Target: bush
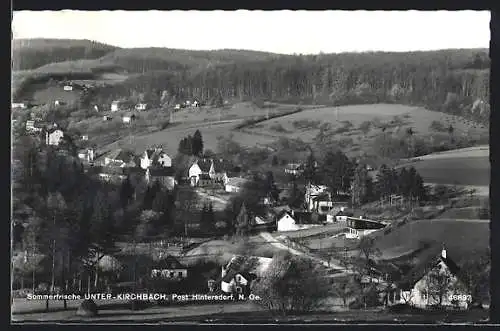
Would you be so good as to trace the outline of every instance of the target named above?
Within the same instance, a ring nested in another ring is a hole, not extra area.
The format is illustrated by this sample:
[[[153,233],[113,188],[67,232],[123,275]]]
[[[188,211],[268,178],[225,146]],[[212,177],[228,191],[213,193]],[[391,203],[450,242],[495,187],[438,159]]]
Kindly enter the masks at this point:
[[[98,313],[98,308],[96,304],[93,300],[88,299],[83,301],[78,308],[76,315],[79,316],[89,317],[96,316]]]

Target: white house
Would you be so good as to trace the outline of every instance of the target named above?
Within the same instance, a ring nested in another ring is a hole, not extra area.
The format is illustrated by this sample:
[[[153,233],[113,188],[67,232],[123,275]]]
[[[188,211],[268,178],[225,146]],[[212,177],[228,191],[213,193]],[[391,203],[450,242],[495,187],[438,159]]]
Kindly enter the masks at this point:
[[[174,107],[175,110],[180,110],[181,109],[181,105],[180,104],[176,104]]]
[[[112,117],[108,116],[103,116],[103,121],[111,121],[112,119]]]
[[[278,218],[277,225],[277,231],[295,231],[300,229],[300,225],[296,224],[296,220],[294,218],[294,212],[293,210],[289,212],[284,210]]]
[[[213,168],[213,164],[212,160],[202,159],[194,161],[190,167],[188,171],[188,176],[191,182],[191,186],[195,186],[199,185],[201,176],[206,175],[205,177],[212,179],[212,175],[215,176],[215,171]]]
[[[188,274],[188,269],[178,261],[174,256],[168,255],[168,256],[160,260],[153,265],[151,269],[151,278],[159,278],[173,280],[181,280],[187,278]]]
[[[151,148],[146,150],[141,156],[140,160],[140,164],[141,168],[146,169],[154,165],[164,167],[172,167],[172,161],[168,154],[164,152],[161,147]]]
[[[238,177],[234,177],[232,178],[228,178],[225,184],[225,191],[231,193],[236,193],[240,192],[243,187],[248,181],[247,179]]]
[[[353,214],[349,212],[346,212],[346,207],[341,207],[339,210],[335,209],[331,209],[329,213],[328,211],[327,218],[327,223],[342,222],[347,222],[347,217],[351,216],[352,218]]]
[[[388,293],[387,302],[389,305],[402,304],[408,304],[415,307],[422,308],[438,305],[451,308],[467,309],[472,300],[471,295],[465,289],[462,282],[458,277],[459,269],[455,262],[448,256],[444,246],[440,255],[424,262],[418,265],[412,270],[408,274],[399,284],[393,285],[393,289]]]
[[[83,141],[88,141],[89,138],[88,135],[82,135],[81,138]]]
[[[28,106],[24,103],[12,103],[11,106],[12,109],[26,109],[27,107]]]
[[[248,256],[242,256],[236,255],[231,259],[227,265],[222,267],[221,280],[221,290],[226,293],[230,293],[248,295],[250,292],[252,282],[264,276],[272,262],[271,258]]]
[[[305,202],[307,206],[308,211],[319,210],[319,205],[328,207],[332,207],[331,201],[331,197],[327,186],[323,185],[313,185],[311,184],[306,187]]]
[[[193,100],[192,106],[194,107],[198,107],[199,105],[199,103],[196,99],[194,102]]]
[[[120,110],[120,102],[116,100],[111,103],[111,112],[115,112]]]
[[[148,109],[148,104],[144,103],[138,103],[137,105],[136,103],[135,109],[140,111],[144,111]]]
[[[135,120],[135,115],[133,114],[127,114],[122,116],[122,122],[126,124],[130,124],[131,122]]]
[[[65,85],[63,88],[64,91],[73,91],[73,86],[71,85]]]
[[[54,129],[47,132],[46,133],[46,144],[49,145],[57,146],[60,144],[61,140],[64,136],[64,134],[62,130],[58,129]]]

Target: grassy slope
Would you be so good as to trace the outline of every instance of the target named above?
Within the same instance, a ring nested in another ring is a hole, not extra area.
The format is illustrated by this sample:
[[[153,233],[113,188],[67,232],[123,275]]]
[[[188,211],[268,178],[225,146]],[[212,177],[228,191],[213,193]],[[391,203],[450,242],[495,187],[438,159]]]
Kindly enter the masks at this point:
[[[334,129],[343,125],[340,121],[351,121],[355,129],[364,121],[369,121],[377,118],[383,121],[389,121],[396,115],[409,117],[404,119],[407,123],[405,127],[413,127],[417,135],[425,135],[429,133],[429,125],[434,119],[446,123],[454,123],[457,134],[470,130],[476,130],[480,132],[487,132],[486,128],[474,127],[474,124],[460,120],[460,118],[442,113],[430,111],[422,108],[399,105],[390,105],[379,104],[375,105],[362,105],[339,107],[339,123],[336,119],[336,109],[331,107],[308,109],[302,112],[269,120],[260,123],[255,126],[236,131],[232,130],[236,124],[231,122],[217,125],[195,125],[194,122],[211,121],[217,121],[219,117],[219,110],[214,109],[188,110],[176,114],[175,121],[185,122],[174,128],[154,133],[137,136],[133,144],[141,151],[145,145],[162,143],[170,149],[176,150],[180,139],[200,128],[205,141],[205,147],[215,151],[218,136],[228,136],[232,134],[235,141],[245,146],[252,146],[269,144],[280,137],[299,138],[306,142],[310,142],[319,131],[318,126],[304,129],[294,129],[293,122],[299,120],[315,120],[324,123],[330,123]],[[221,110],[221,120],[234,120],[265,115],[267,110],[257,108],[248,103],[235,104],[231,109]],[[359,131],[355,130],[348,134],[338,134],[335,138],[350,138],[363,149],[367,151],[371,150],[373,138],[382,131],[373,127],[366,137]],[[271,114],[293,110],[295,106],[281,106],[269,110]],[[281,124],[288,132],[276,132],[271,128],[276,124]]]
[[[436,220],[426,220],[412,221],[400,227],[395,228],[391,233],[384,235],[381,231],[376,237],[376,245],[382,251],[386,258],[391,258],[411,252],[419,248],[421,241],[431,241],[439,245],[444,243],[450,255],[456,259],[460,259],[470,257],[477,251],[481,251],[489,248],[489,223],[486,221],[466,220],[438,219]]]

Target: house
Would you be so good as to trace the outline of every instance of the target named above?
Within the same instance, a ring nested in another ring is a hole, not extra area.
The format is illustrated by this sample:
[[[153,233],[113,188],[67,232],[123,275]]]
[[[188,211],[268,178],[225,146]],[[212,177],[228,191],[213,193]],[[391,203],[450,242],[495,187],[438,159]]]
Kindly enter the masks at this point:
[[[394,284],[388,294],[387,299],[388,305],[403,304],[407,304],[419,308],[429,308],[440,304],[443,308],[452,308],[467,309],[472,299],[471,294],[466,291],[459,276],[459,268],[455,262],[449,257],[444,246],[439,254],[430,255],[429,258],[417,265],[407,273],[407,275]]]
[[[120,110],[121,106],[121,102],[116,100],[111,103],[111,112],[115,112]]]
[[[210,176],[214,181],[224,183],[224,181],[228,179],[228,174],[227,176],[228,171],[232,171],[234,168],[232,164],[230,162],[223,159],[211,159],[210,162],[210,167],[209,172],[208,172]]]
[[[12,109],[25,109],[27,108],[27,104],[23,103],[12,103],[11,106]]]
[[[334,205],[331,204],[332,200],[328,187],[324,185],[316,185],[310,184],[306,187],[305,198],[305,202],[307,206],[307,211],[318,211],[321,205],[322,211],[324,211],[325,206],[327,210]]]
[[[136,116],[133,114],[126,114],[122,116],[122,122],[126,124],[130,124],[134,119],[135,121]]]
[[[144,111],[149,109],[149,105],[145,103],[138,103],[137,105],[136,103],[135,109],[139,111]]]
[[[158,278],[178,281],[187,278],[188,274],[188,270],[186,266],[182,265],[176,258],[171,255],[167,255],[166,257],[161,259],[152,265],[151,270],[151,278]]]
[[[99,112],[100,111],[98,105],[94,105],[94,107],[93,107],[96,112]]]
[[[221,290],[226,293],[241,294],[246,295],[250,294],[252,282],[264,276],[271,264],[272,260],[271,258],[248,256],[243,256],[237,255],[232,257],[228,264],[222,267],[221,278]]]
[[[313,226],[321,225],[326,223],[326,215],[321,215],[317,213],[296,211],[292,210],[291,211],[283,210],[277,217],[277,231],[294,231]]]
[[[205,181],[213,179],[212,178],[209,173],[212,168],[212,164],[211,160],[203,159],[198,159],[193,162],[188,171],[188,176],[192,187],[193,186],[198,186],[201,178],[199,176],[204,175],[202,179]],[[211,172],[214,174],[214,171]]]
[[[92,166],[87,169],[87,174],[91,176],[95,176],[102,181],[119,183],[127,178],[127,174],[125,173],[123,168],[110,166]]]
[[[64,85],[63,90],[66,91],[73,91],[73,86],[71,85]]]
[[[135,156],[132,152],[127,150],[117,149],[105,155],[104,160],[104,165],[108,166],[129,167],[135,167],[137,166],[135,158]]]
[[[52,128],[46,132],[46,144],[49,145],[58,146],[61,142],[61,141],[64,136],[64,132],[61,130],[56,128]]]
[[[111,121],[112,119],[112,117],[108,116],[103,116],[103,121]]]
[[[158,167],[154,168],[146,168],[145,179],[148,184],[152,184],[158,182],[164,187],[165,187],[169,190],[173,190],[176,184],[175,175],[175,170],[171,167]]]
[[[347,222],[347,217],[353,217],[354,213],[351,212],[346,210],[346,208],[342,208],[341,210],[332,209],[327,215],[327,223],[342,222]]]
[[[88,135],[82,135],[81,137],[82,141],[88,141]]]
[[[93,162],[95,157],[95,151],[92,149],[85,149],[87,150],[83,150],[78,153],[78,157],[82,160],[88,162]]]
[[[271,212],[269,212],[265,215],[256,215],[254,218],[251,231],[254,232],[262,232],[260,231],[268,232],[272,232],[277,230],[277,228],[276,215]]]
[[[181,109],[181,105],[180,104],[176,104],[174,107],[175,110],[180,110]]]
[[[234,177],[232,178],[228,178],[225,182],[225,191],[231,193],[237,193],[241,191],[241,190],[248,181],[247,179],[239,177]]]
[[[192,103],[192,106],[195,107],[199,107],[199,102],[196,100],[195,99]]]
[[[189,107],[191,105],[191,101],[187,100],[185,103],[185,105]]]
[[[361,216],[357,218],[346,216],[346,225],[348,229],[348,233],[346,233],[346,238],[355,239],[360,239],[360,238],[387,226],[387,224],[378,221],[368,220]]]
[[[289,163],[285,168],[285,173],[288,174],[295,176],[302,174],[303,170],[303,165],[299,163]]]
[[[172,161],[170,157],[165,153],[161,147],[154,147],[146,150],[142,155],[140,159],[140,164],[141,168],[146,169],[152,166],[171,167],[172,165]]]

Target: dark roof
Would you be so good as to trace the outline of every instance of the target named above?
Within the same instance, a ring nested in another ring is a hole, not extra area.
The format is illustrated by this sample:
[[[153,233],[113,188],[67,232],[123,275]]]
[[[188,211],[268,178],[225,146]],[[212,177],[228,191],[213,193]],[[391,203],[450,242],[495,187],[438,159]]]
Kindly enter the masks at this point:
[[[131,151],[121,150],[115,158],[116,160],[120,160],[126,163],[130,162],[135,160],[135,156]]]
[[[149,170],[150,176],[155,177],[170,177],[174,176],[175,172],[175,169],[172,167],[157,167],[153,168],[150,168]]]
[[[329,193],[325,192],[323,192],[319,194],[315,196],[314,196],[312,200],[315,201],[327,201],[331,200],[330,197]]]
[[[200,168],[203,172],[208,172],[210,170],[211,164],[211,160],[207,159],[201,159],[197,161],[196,162]]]
[[[220,173],[234,170],[234,167],[232,163],[226,160],[222,159],[216,159],[214,160],[213,161],[214,165],[214,169],[216,173]]]
[[[126,175],[124,172],[124,168],[118,167],[107,166],[103,166],[102,168],[101,166],[101,171],[98,173],[113,175]]]
[[[170,255],[168,255],[168,256],[158,261],[154,264],[152,265],[152,269],[186,269],[186,267],[181,264],[176,258]]]
[[[200,177],[201,180],[211,180],[211,177],[207,174],[201,174]]]
[[[436,267],[441,262],[443,262],[454,276],[458,276],[460,270],[458,266],[448,255],[445,259],[441,255],[442,248],[436,246],[430,249],[431,255],[426,259],[416,265],[412,268],[400,279],[398,283],[398,287],[405,290],[410,289],[432,269]]]

